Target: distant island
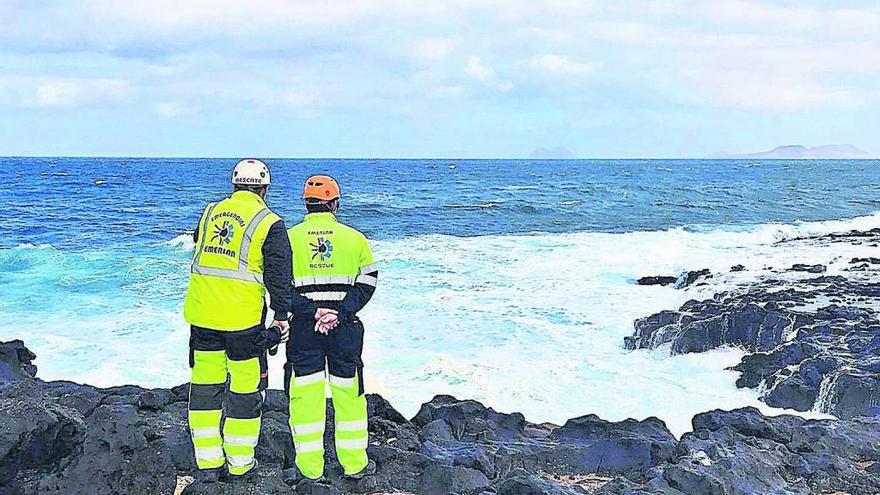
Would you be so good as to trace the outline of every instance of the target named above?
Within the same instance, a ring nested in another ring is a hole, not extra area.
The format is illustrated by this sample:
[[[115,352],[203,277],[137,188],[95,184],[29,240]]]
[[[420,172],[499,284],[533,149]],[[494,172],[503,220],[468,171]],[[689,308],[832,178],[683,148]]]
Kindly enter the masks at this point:
[[[801,145],[789,145],[779,146],[769,151],[758,152],[754,153],[736,154],[719,153],[714,156],[716,158],[750,158],[773,159],[847,159],[870,158],[869,153],[850,144],[831,144],[812,147],[808,147]]]
[[[536,159],[571,159],[576,157],[571,151],[566,148],[562,147],[545,148],[539,147],[532,151],[529,158]]]

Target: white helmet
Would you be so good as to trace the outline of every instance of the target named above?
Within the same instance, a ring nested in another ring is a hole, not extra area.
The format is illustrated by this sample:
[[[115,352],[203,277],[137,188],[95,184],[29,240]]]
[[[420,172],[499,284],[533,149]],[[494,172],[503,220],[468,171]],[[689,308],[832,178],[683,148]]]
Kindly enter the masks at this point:
[[[235,166],[232,175],[232,184],[236,185],[257,186],[264,186],[270,184],[270,174],[267,165],[262,161],[255,159],[245,159],[238,162]]]

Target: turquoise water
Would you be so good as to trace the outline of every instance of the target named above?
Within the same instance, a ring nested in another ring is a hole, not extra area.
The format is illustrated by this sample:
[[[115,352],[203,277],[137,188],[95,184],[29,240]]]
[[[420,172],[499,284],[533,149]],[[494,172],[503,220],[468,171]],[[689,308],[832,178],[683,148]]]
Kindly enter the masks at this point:
[[[877,161],[647,161],[268,160],[275,180],[267,202],[292,224],[302,215],[297,198],[301,182],[311,173],[326,172],[336,175],[344,190],[342,218],[373,238],[382,273],[378,293],[363,315],[367,328],[367,384],[410,414],[437,392],[480,399],[503,411],[519,410],[538,422],[594,412],[610,419],[659,415],[677,431],[686,431],[691,414],[701,410],[757,403],[753,391],[736,390],[733,375],[722,368],[738,361],[737,349],[671,358],[663,352],[625,352],[620,340],[632,330],[632,320],[704,294],[633,285],[634,277],[707,267],[721,271],[738,262],[757,267],[813,260],[825,262],[839,255],[819,246],[795,249],[773,244],[778,238],[843,229],[879,227],[880,173]],[[0,241],[0,339],[23,338],[37,353],[41,377],[71,379],[102,385],[130,382],[165,386],[185,382],[187,327],[180,314],[192,248],[188,235],[205,203],[228,193],[228,172],[236,160],[0,158],[8,180],[0,184],[4,231]],[[705,295],[763,274],[752,270],[716,280]],[[276,362],[272,379],[277,385],[281,364]]]

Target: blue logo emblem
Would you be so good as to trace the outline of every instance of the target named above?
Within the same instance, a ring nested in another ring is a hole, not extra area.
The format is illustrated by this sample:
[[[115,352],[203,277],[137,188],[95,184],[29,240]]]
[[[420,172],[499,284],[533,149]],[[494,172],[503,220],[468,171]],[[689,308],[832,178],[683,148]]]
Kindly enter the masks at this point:
[[[319,257],[319,261],[323,261],[329,259],[332,254],[333,248],[332,244],[329,239],[325,239],[322,237],[318,237],[316,243],[310,243],[311,248],[313,253],[311,259],[314,260]]]
[[[222,225],[215,224],[212,238],[209,240],[212,242],[219,239],[220,245],[229,244],[231,241],[235,231],[233,224],[228,221],[224,220]]]

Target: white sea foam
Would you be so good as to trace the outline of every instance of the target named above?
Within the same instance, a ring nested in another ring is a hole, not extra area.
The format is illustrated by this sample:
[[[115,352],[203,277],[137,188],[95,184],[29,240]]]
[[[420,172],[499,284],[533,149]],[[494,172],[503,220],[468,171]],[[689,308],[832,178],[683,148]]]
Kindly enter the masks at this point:
[[[26,243],[22,243],[17,246],[17,249],[22,250],[31,250],[35,249],[38,250],[42,250],[55,249],[51,244],[43,244],[45,243],[38,244]]]
[[[808,242],[777,243],[784,239],[880,226],[880,214],[851,220],[708,230],[679,228],[668,231],[616,234],[586,233],[475,237],[428,236],[375,243],[378,257],[383,260],[380,289],[363,316],[368,328],[367,362],[372,363],[366,382],[378,387],[408,414],[414,413],[419,405],[438,392],[480,399],[503,411],[523,411],[529,419],[562,421],[571,416],[595,412],[608,419],[643,418],[654,414],[665,420],[676,434],[689,430],[692,414],[710,409],[752,405],[769,411],[753,390],[735,389],[735,373],[723,370],[740,362],[741,350],[721,349],[707,353],[670,357],[665,350],[626,352],[621,346],[623,337],[632,333],[632,320],[665,309],[673,309],[691,298],[702,298],[762,276],[802,278],[812,275],[780,272],[794,263],[830,263],[829,274],[853,274],[841,271],[852,257],[868,255],[873,247],[838,244],[831,247]],[[724,275],[714,277],[707,286],[683,291],[667,287],[643,287],[631,283],[640,276],[673,274],[702,267]],[[729,273],[730,267],[741,262],[748,271]]]
[[[383,394],[406,414],[413,415],[421,403],[440,393],[478,399],[501,411],[522,411],[530,421],[557,421],[592,412],[610,420],[659,416],[678,434],[690,429],[690,417],[705,410],[751,405],[772,411],[757,400],[757,391],[734,387],[735,373],[723,369],[739,362],[743,351],[729,348],[671,358],[665,350],[625,352],[621,339],[632,332],[632,320],[766,276],[804,277],[809,275],[776,272],[795,263],[829,263],[829,274],[860,275],[842,271],[850,258],[869,256],[874,247],[839,244],[830,247],[811,242],[776,241],[833,232],[880,227],[880,214],[848,220],[739,228],[680,228],[659,232],[505,235],[466,238],[432,235],[374,242],[374,251],[381,264],[379,289],[362,316],[366,326],[366,381],[369,389]],[[1,272],[5,289],[0,297],[0,339],[23,338],[36,352],[42,378],[69,379],[104,385],[132,382],[150,386],[171,386],[187,381],[187,327],[180,313],[188,272],[190,237],[183,234],[146,252],[94,251],[87,254],[45,253],[25,248],[13,257],[33,261],[13,274]],[[647,275],[672,275],[701,267],[720,273],[705,286],[686,290],[633,284],[634,279]],[[271,383],[281,386],[281,354],[272,359]],[[730,273],[730,266],[742,263],[747,271]]]
[[[499,188],[504,191],[521,191],[536,190],[540,189],[540,185],[506,185]]]
[[[169,240],[164,242],[163,244],[168,246],[182,248],[189,250],[194,248],[195,244],[193,240],[192,233],[184,233],[186,234],[181,234]]]

